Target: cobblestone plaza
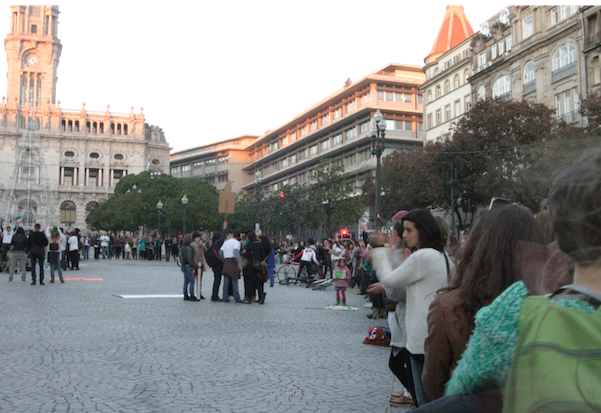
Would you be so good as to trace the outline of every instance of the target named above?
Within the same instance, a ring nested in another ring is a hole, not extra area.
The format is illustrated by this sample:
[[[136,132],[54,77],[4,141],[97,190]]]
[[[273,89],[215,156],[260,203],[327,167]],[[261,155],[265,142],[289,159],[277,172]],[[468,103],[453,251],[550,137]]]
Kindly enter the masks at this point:
[[[65,284],[50,284],[48,270],[44,286],[32,286],[29,272],[24,284],[18,275],[10,284],[6,273],[1,276],[2,328],[0,338],[0,410],[10,412],[386,412],[392,375],[387,366],[390,349],[362,344],[369,326],[386,324],[367,320],[363,298],[353,290],[348,291],[349,304],[358,307],[358,311],[323,310],[335,297],[333,286],[322,292],[298,286],[277,286],[267,289],[266,305],[182,301],[182,274],[174,263],[139,261],[82,261],[79,271],[67,271]],[[203,278],[203,295],[209,298],[213,279],[211,271]],[[122,295],[160,295],[181,295],[159,298],[121,298]]]

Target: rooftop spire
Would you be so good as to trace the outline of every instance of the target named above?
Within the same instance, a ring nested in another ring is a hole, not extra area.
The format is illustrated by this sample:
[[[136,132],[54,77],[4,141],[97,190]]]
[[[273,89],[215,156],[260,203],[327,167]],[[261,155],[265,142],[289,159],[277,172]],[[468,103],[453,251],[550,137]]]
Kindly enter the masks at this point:
[[[447,52],[474,34],[474,32],[463,10],[463,6],[458,6],[452,5],[447,7],[445,16],[433,47],[429,55],[424,60],[426,64],[434,62],[438,57]]]

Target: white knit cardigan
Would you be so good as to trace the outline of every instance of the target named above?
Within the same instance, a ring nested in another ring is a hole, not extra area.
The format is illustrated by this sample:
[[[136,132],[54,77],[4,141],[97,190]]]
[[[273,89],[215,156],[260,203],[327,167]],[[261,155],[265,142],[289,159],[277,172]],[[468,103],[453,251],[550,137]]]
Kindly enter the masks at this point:
[[[372,262],[379,281],[387,288],[405,288],[407,300],[406,313],[407,349],[413,354],[424,354],[424,343],[428,334],[427,317],[430,304],[434,298],[436,290],[447,285],[447,267],[443,253],[431,248],[420,249],[412,254],[402,265],[395,269],[392,268],[386,248],[376,248],[371,250]],[[453,262],[447,257],[450,270],[453,271]]]

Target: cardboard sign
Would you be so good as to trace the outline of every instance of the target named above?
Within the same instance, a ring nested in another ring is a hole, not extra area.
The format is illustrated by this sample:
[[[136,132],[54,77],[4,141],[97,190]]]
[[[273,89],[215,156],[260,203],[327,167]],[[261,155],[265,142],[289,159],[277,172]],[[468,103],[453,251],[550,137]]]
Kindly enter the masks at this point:
[[[217,212],[227,214],[233,214],[235,211],[235,194],[231,190],[231,181],[228,180],[223,191],[219,193],[219,208]]]
[[[339,279],[345,279],[346,277],[346,272],[341,270],[336,270],[334,273],[334,278]]]

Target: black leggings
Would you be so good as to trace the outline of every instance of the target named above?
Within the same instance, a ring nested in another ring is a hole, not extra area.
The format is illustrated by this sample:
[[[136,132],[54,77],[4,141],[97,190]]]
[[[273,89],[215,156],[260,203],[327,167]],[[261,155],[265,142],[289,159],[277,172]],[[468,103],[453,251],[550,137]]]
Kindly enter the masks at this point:
[[[389,368],[402,384],[411,394],[414,401],[417,401],[411,368],[410,358],[410,354],[406,348],[401,349],[394,347],[392,347],[389,363]],[[395,356],[395,352],[398,354]]]

